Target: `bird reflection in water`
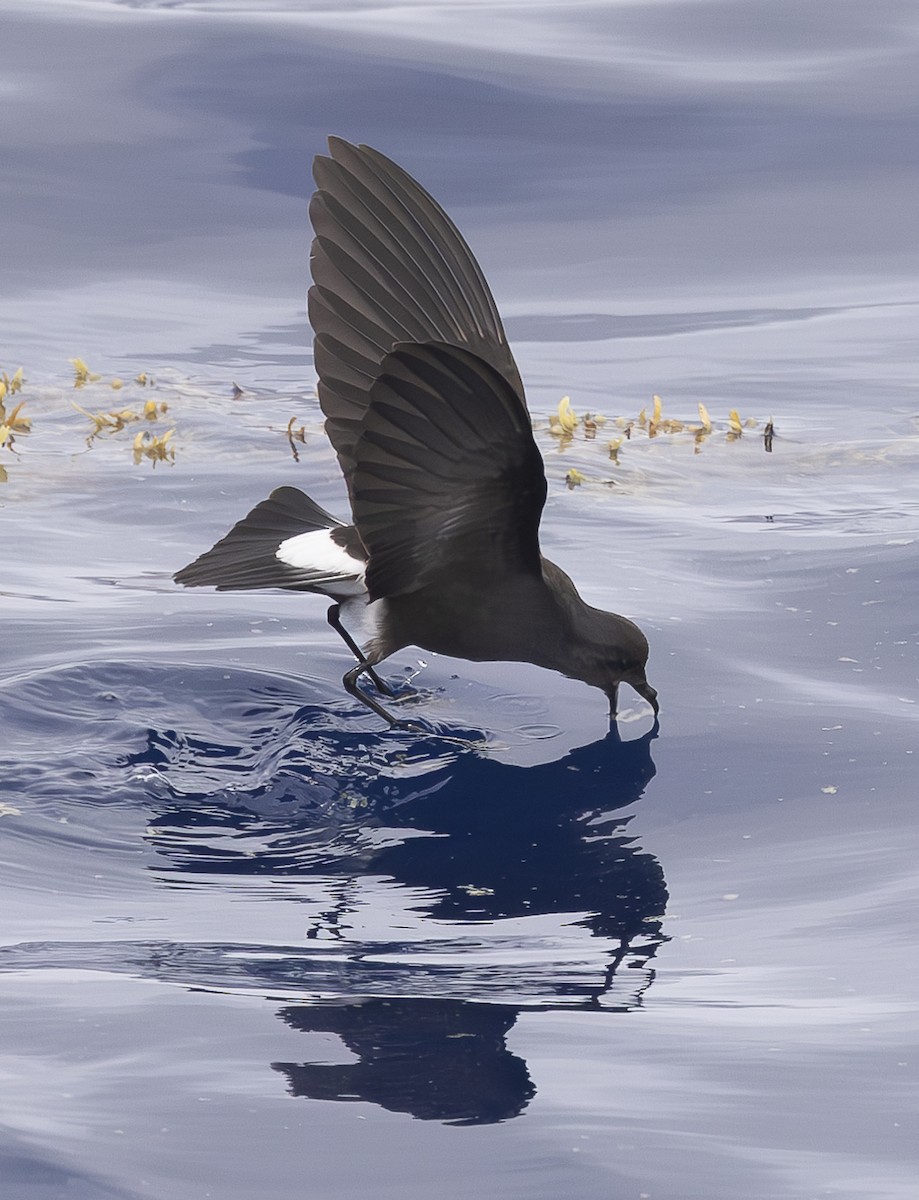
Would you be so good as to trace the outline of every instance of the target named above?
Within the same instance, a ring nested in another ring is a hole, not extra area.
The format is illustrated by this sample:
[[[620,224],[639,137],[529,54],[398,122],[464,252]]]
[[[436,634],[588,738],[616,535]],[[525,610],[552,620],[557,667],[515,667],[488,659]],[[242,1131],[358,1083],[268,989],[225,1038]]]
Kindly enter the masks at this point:
[[[546,765],[521,767],[468,751],[420,778],[363,780],[360,825],[386,832],[376,845],[364,836],[359,852],[349,853],[340,837],[325,862],[312,851],[299,865],[289,851],[298,834],[287,811],[286,861],[258,853],[224,864],[233,874],[265,872],[334,881],[314,913],[307,943],[267,958],[255,948],[229,947],[237,977],[223,983],[317,997],[309,1003],[285,1004],[278,1015],[292,1029],[306,1033],[335,1033],[356,1059],[346,1064],[310,1061],[273,1063],[293,1095],[321,1100],[362,1101],[421,1118],[468,1125],[506,1120],[520,1114],[536,1092],[525,1063],[504,1044],[519,1012],[563,1008],[626,1011],[637,1006],[653,979],[652,960],[662,940],[661,921],[668,897],[661,865],[627,832],[632,815],[621,811],[638,800],[655,772],[650,751],[656,728],[643,737],[622,743],[615,728],[605,738]],[[156,819],[155,847],[171,857],[173,869],[200,872],[206,857],[200,825],[188,842],[178,836],[182,824],[196,825],[191,814],[171,807]],[[400,916],[386,913],[390,940],[363,940],[351,916],[367,901],[363,889],[383,879],[399,898],[412,935],[400,935]],[[288,780],[288,800],[296,800],[296,781]],[[243,820],[236,810],[228,822]]]

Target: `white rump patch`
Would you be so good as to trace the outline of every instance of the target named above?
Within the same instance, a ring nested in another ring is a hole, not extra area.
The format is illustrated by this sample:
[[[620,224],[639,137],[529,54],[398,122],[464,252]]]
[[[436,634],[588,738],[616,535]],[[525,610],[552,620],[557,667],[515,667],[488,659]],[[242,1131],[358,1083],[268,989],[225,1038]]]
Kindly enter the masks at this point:
[[[356,594],[365,590],[365,563],[354,557],[332,539],[330,530],[315,530],[292,537],[280,543],[275,553],[280,561],[295,568],[342,580],[341,594]]]

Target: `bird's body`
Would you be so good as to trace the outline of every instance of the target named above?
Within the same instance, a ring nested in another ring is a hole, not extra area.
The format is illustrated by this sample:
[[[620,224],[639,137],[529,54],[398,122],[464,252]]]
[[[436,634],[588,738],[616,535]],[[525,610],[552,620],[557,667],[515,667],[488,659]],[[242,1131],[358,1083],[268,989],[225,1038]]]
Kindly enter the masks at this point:
[[[585,605],[568,576],[539,553],[538,528],[547,488],[542,460],[534,441],[522,387],[493,299],[475,259],[449,218],[411,177],[376,151],[331,138],[332,157],[315,160],[318,190],[310,206],[314,229],[310,302],[321,407],[348,486],[354,524],[345,525],[295,488],[278,488],[209,551],[175,575],[179,583],[230,589],[275,587],[318,592],[335,600],[328,617],[359,659],[344,681],[348,689],[390,722],[395,718],[356,684],[365,672],[384,690],[372,667],[406,645],[474,661],[523,661],[558,671],[606,691],[614,714],[618,684],[626,680],[657,710],[656,694],[645,679],[648,642],[631,620]],[[341,624],[359,614],[369,630],[360,648]]]

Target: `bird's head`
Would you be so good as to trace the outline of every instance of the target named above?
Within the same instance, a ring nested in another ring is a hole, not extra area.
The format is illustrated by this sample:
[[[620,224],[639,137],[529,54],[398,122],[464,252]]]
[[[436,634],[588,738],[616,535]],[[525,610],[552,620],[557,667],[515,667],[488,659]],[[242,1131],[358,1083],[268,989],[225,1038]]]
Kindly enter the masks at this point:
[[[541,646],[539,654],[533,654],[532,660],[580,680],[605,692],[610,702],[610,715],[614,720],[617,709],[619,684],[627,683],[650,704],[656,717],[659,711],[657,691],[649,684],[646,675],[649,647],[647,639],[639,627],[626,617],[592,607],[583,601],[568,576],[558,567],[543,559],[543,577],[553,596],[563,636]]]
[[[579,676],[586,682],[603,690],[609,698],[611,720],[617,713],[619,684],[626,683],[640,696],[649,703],[655,715],[659,712],[658,693],[647,680],[646,671],[649,649],[646,637],[634,622],[615,614],[592,609],[591,618],[591,662],[587,670]]]

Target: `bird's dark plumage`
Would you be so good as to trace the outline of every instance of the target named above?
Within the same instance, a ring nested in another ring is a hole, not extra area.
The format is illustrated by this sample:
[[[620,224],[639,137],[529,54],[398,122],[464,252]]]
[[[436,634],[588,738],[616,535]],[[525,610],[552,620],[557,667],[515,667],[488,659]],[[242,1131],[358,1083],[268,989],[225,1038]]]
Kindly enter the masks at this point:
[[[383,360],[355,447],[357,464],[352,475],[352,501],[355,524],[370,556],[366,583],[372,600],[408,593],[433,584],[446,588],[459,571],[484,570],[496,581],[519,572],[539,575],[538,525],[546,494],[544,470],[527,415],[507,381],[483,360],[465,350],[442,343],[402,344]]]
[[[467,244],[439,205],[403,170],[375,150],[331,138],[331,156],[315,159],[316,192],[309,207],[314,229],[308,314],[314,330],[319,399],[348,489],[355,525],[347,527],[294,488],[277,489],[210,550],[175,576],[179,583],[224,589],[270,587],[316,591],[374,611],[374,629],[344,683],[381,716],[394,720],[381,704],[357,688],[358,677],[390,654],[408,644],[469,659],[530,661],[604,689],[615,712],[618,683],[627,681],[657,710],[656,694],[645,678],[648,642],[632,621],[585,605],[567,575],[539,554],[538,527],[547,491],[543,463],[532,435],[523,389],[491,292]],[[356,650],[340,623],[338,602],[330,611],[330,621]]]

